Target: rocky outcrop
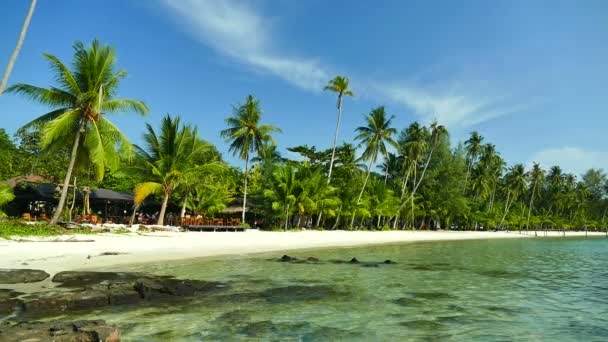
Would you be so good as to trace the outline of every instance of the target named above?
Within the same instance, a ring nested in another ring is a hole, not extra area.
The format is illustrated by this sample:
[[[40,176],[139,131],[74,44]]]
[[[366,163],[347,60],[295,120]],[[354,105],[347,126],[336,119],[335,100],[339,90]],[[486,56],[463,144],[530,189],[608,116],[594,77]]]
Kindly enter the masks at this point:
[[[57,315],[74,311],[88,311],[110,306],[129,304],[141,304],[166,299],[177,299],[212,293],[226,289],[226,285],[221,283],[198,280],[178,279],[170,277],[145,275],[134,273],[102,272],[60,272],[53,277],[51,281],[59,283],[59,288],[52,290],[23,295],[7,290],[0,292],[0,315],[5,316],[16,312],[20,318],[33,318]]]
[[[49,322],[23,322],[15,324],[10,322],[6,322],[0,325],[0,340],[8,342],[19,342],[23,341],[36,342],[41,341],[68,342],[97,342],[101,341],[108,342],[116,342],[120,341],[120,332],[116,326],[108,324],[104,321],[100,320],[94,321],[86,321],[64,322],[57,321]]]
[[[30,269],[0,269],[0,284],[8,284],[29,283],[38,282],[44,280],[50,276],[49,274],[42,270]]]

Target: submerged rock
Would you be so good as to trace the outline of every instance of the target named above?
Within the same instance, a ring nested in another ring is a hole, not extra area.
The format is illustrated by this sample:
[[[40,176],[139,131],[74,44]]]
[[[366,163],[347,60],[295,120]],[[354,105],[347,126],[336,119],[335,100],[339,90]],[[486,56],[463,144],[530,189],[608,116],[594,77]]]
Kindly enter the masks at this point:
[[[348,262],[353,263],[359,263],[359,260],[355,257],[354,257]]]
[[[52,282],[61,283],[61,286],[68,287],[79,287],[107,282],[130,281],[135,280],[142,276],[134,273],[116,272],[104,272],[82,271],[65,271],[55,274],[52,279]]]
[[[392,260],[388,259],[383,262],[385,264],[396,264],[396,262]]]
[[[70,341],[85,342],[97,342],[101,341],[108,342],[116,342],[120,341],[120,333],[117,327],[109,324],[102,320],[96,320],[94,321],[86,321],[64,322],[60,321],[44,322],[24,322],[15,324],[7,322],[0,325],[0,340],[8,342],[34,341],[45,341],[66,342]]]
[[[30,269],[0,269],[0,284],[8,284],[29,283],[38,282],[44,280],[50,276],[48,273],[42,270]]]
[[[292,262],[297,260],[297,258],[288,256],[289,255],[283,255],[279,260],[279,261],[284,262]]]
[[[55,315],[73,311],[92,310],[104,307],[128,304],[137,304],[160,300],[186,298],[222,290],[228,287],[224,284],[199,280],[177,279],[169,277],[163,277],[145,276],[140,274],[104,272],[63,272],[56,275],[52,280],[60,282],[67,289],[33,293],[18,298],[5,294],[5,300],[0,295],[0,309],[9,313],[16,309],[22,317],[39,317]]]
[[[23,294],[9,289],[0,289],[0,316],[5,316],[10,314],[16,310],[20,302],[17,297]]]

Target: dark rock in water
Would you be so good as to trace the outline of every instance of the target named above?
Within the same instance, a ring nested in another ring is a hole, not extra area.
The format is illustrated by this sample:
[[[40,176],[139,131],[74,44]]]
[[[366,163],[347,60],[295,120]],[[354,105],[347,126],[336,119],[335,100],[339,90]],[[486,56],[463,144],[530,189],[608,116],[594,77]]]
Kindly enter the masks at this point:
[[[389,259],[386,260],[382,263],[387,264],[396,264],[396,262]]]
[[[350,261],[350,263],[359,263],[359,260],[355,257],[353,257]]]
[[[18,306],[21,302],[17,297],[23,294],[22,293],[7,289],[0,289],[0,316],[5,316],[10,314],[15,311]]]
[[[259,293],[260,297],[270,303],[284,303],[298,301],[323,300],[334,297],[339,297],[346,294],[335,290],[333,287],[320,285],[318,286],[307,286],[295,285],[293,286],[289,286],[269,289]]]
[[[362,267],[375,268],[379,267],[380,266],[376,263],[367,263],[363,265],[362,266]]]
[[[291,257],[287,255],[283,255],[280,259],[279,261],[284,262],[290,262],[298,260],[296,259],[298,258]]]
[[[361,334],[350,331],[331,327],[326,327],[324,326],[316,329],[312,332],[304,334],[301,341],[349,341],[361,339]]]
[[[394,303],[398,305],[405,306],[411,306],[420,305],[422,302],[419,300],[407,297],[403,297],[392,301]]]
[[[110,342],[116,342],[120,341],[120,332],[116,326],[108,324],[102,320],[97,320],[93,321],[86,321],[64,322],[59,321],[45,322],[25,322],[14,324],[7,322],[0,325],[0,340],[8,342],[34,341],[79,342],[97,342],[101,341]]]
[[[431,320],[411,320],[413,321],[409,321],[401,322],[400,325],[410,328],[418,330],[425,330],[432,331],[443,328],[443,324],[437,321]]]
[[[270,335],[275,329],[275,325],[270,321],[259,321],[257,322],[253,322],[246,325],[237,332],[249,337],[260,337]]]
[[[457,297],[450,294],[441,292],[411,292],[407,294],[412,298],[416,298],[432,300],[443,299],[453,299]]]
[[[8,284],[29,283],[38,282],[43,280],[51,276],[43,270],[29,269],[0,269],[0,284]]]
[[[88,285],[97,284],[104,282],[132,281],[137,279],[142,276],[134,273],[112,272],[103,272],[81,271],[66,271],[55,274],[52,279],[52,282],[59,283],[64,287],[80,287]]]
[[[319,262],[320,260],[319,258],[315,257],[308,257],[306,260],[310,262]]]
[[[196,294],[209,293],[222,288],[223,284],[216,282],[210,282],[198,280],[166,279],[140,279],[135,282],[134,288],[140,295],[144,299],[149,299],[167,297],[181,297],[192,296]]]
[[[18,307],[22,315],[28,317],[37,317],[60,314],[72,311],[91,310],[107,306],[134,304],[157,300],[186,298],[222,290],[226,288],[225,284],[198,280],[177,279],[169,277],[144,276],[139,274],[103,272],[63,272],[56,275],[53,279],[63,281],[62,285],[69,284],[69,290],[43,292],[30,294],[20,297],[17,301],[13,296],[3,301],[0,296],[0,307],[11,312],[10,308]]]

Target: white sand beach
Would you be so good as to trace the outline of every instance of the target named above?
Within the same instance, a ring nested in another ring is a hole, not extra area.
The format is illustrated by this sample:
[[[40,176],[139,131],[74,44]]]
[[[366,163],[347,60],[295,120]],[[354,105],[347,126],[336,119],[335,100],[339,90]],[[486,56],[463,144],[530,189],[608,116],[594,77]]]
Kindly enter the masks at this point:
[[[241,255],[252,253],[293,250],[298,249],[406,242],[450,240],[510,238],[519,238],[532,237],[514,232],[466,232],[444,231],[312,231],[286,232],[266,232],[254,230],[243,232],[163,232],[131,234],[68,235],[43,239],[30,239],[26,241],[0,240],[0,268],[19,268],[42,269],[51,274],[66,270],[95,268],[154,261],[173,260],[222,255]],[[567,236],[584,236],[585,232],[567,232]],[[550,232],[549,236],[561,236],[561,232]],[[604,236],[604,233],[589,233],[589,236]],[[71,240],[94,240],[87,242],[68,242]],[[108,252],[115,255],[101,255]]]

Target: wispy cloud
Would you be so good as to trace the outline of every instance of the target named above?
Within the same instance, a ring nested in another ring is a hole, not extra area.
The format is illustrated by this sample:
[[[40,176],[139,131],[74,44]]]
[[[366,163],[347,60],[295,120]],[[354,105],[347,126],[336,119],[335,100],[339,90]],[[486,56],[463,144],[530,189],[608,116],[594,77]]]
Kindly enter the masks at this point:
[[[276,45],[277,38],[270,20],[261,13],[248,2],[233,0],[161,0],[176,15],[180,24],[185,23],[188,30],[203,43],[241,63],[259,71],[271,74],[305,90],[319,92],[330,77],[336,74],[331,68],[314,58],[291,56],[281,52],[281,47]],[[463,83],[451,82],[430,87],[397,82],[388,85],[383,81],[372,80],[360,81],[356,83],[358,95],[375,101],[392,103],[404,106],[412,110],[424,121],[435,119],[452,129],[456,130],[474,125],[497,117],[521,110],[521,106],[509,105],[503,98],[484,92],[475,92],[471,86]]]
[[[202,42],[238,61],[261,71],[267,72],[285,80],[300,88],[313,91],[319,91],[330,76],[329,72],[320,65],[319,61],[313,58],[304,58],[290,56],[280,53],[274,43],[274,37],[269,20],[265,18],[253,8],[243,1],[227,0],[218,1],[214,0],[163,0],[164,4],[178,16],[179,21],[187,23],[187,29]]]
[[[544,168],[548,168],[554,165],[559,165],[564,170],[578,175],[582,174],[587,170],[591,168],[601,168],[608,171],[608,152],[600,151],[586,150],[580,147],[564,146],[566,147],[550,148],[536,152],[530,159],[528,164],[530,165],[534,162],[541,164]]]

